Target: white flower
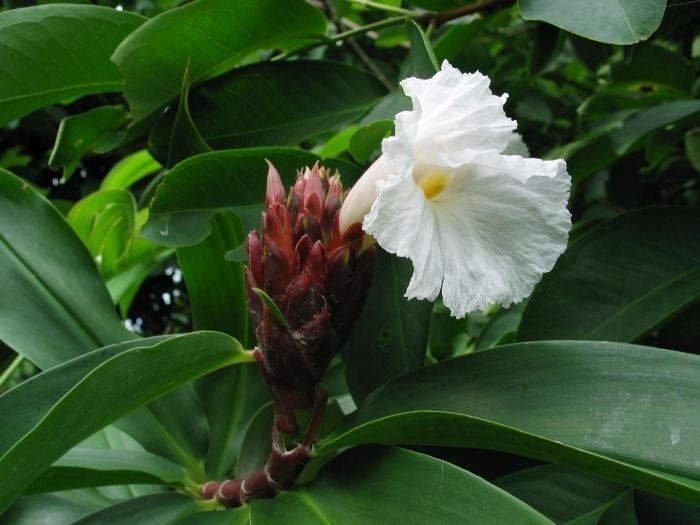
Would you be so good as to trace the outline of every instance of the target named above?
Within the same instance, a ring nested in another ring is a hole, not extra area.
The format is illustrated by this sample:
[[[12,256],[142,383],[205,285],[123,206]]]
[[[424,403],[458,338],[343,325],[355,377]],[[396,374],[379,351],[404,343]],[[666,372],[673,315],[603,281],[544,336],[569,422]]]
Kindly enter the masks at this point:
[[[546,161],[527,157],[527,149],[515,131],[516,122],[506,117],[503,108],[506,98],[493,95],[489,89],[490,79],[479,73],[463,74],[445,61],[441,70],[428,80],[410,78],[401,82],[402,87],[413,103],[413,110],[400,113],[395,118],[396,134],[382,142],[382,156],[368,169],[348,195],[341,211],[341,231],[354,222],[363,221],[363,227],[385,250],[413,261],[414,272],[405,297],[435,300],[442,290],[443,301],[457,318],[495,303],[507,306],[528,296],[543,274],[549,271],[565,248],[572,221],[566,207],[571,181],[564,160]]]

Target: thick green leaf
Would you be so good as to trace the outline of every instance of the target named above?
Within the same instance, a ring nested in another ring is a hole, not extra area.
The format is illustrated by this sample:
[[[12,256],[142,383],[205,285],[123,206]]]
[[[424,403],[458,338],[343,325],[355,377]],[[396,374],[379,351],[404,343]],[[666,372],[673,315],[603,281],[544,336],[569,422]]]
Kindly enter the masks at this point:
[[[216,512],[208,511],[204,511],[189,515],[182,519],[176,522],[176,525],[250,525],[249,510],[249,506],[244,506],[239,508],[224,510],[225,511],[217,510]]]
[[[667,102],[638,112],[627,119],[621,127],[612,132],[611,137],[616,152],[620,154],[626,153],[639,143],[641,139],[650,133],[681,120],[689,118],[700,112],[700,100],[679,100]]]
[[[568,525],[596,525],[609,508],[632,491],[628,487],[577,471],[553,465],[546,465],[518,472],[497,480],[495,484],[548,517],[557,524]]]
[[[63,181],[68,180],[73,173],[83,155],[90,151],[101,153],[111,150],[121,142],[123,134],[118,131],[128,121],[128,115],[122,106],[102,106],[80,114],[67,117],[61,121],[54,146],[49,161],[49,166],[55,169],[63,166]]]
[[[436,57],[428,38],[421,28],[412,20],[407,20],[405,26],[409,36],[409,40],[411,48],[410,57],[412,67],[411,76],[425,79],[430,78],[440,69]]]
[[[573,33],[596,41],[614,44],[633,44],[648,38],[660,25],[666,5],[666,0],[588,0],[584,2],[577,0],[559,0],[555,2],[548,0],[518,0],[523,18],[527,20],[539,20],[549,23]]]
[[[190,158],[168,171],[151,204],[149,221],[143,235],[157,243],[174,246],[184,246],[199,243],[211,233],[210,219],[215,213],[227,210],[240,212],[251,211],[258,222],[265,191],[267,170],[266,159],[270,160],[278,169],[286,186],[296,178],[296,170],[311,165],[318,160],[316,156],[301,150],[289,148],[255,148],[208,153]]]
[[[154,159],[147,150],[141,150],[126,157],[113,166],[107,174],[101,184],[101,189],[127,189],[143,178],[156,172],[161,169],[161,165]]]
[[[0,525],[67,525],[111,503],[106,498],[101,501],[96,495],[86,502],[81,496],[88,491],[77,491],[61,492],[50,494],[42,494],[20,497],[0,518]]]
[[[320,453],[369,442],[432,445],[495,449],[582,469],[609,479],[700,505],[700,471],[697,460],[700,449],[700,413],[697,409],[700,398],[700,357],[672,351],[617,343],[597,342],[540,342],[505,346],[447,360],[404,376],[386,385],[369,396],[336,436],[321,443]]]
[[[361,314],[350,338],[341,351],[346,367],[347,382],[354,399],[358,401],[390,379],[421,367],[424,363],[432,304],[428,301],[406,300],[404,294],[412,273],[411,263],[406,259],[399,258],[381,251],[378,256],[373,283]]]
[[[20,9],[13,9],[0,13],[0,61],[3,65],[0,75],[0,126],[42,107],[88,94],[121,91],[122,81],[118,71],[109,58],[116,46],[130,33],[143,23],[145,18],[135,14],[97,6],[49,5]]]
[[[243,478],[252,474],[264,465],[271,451],[271,441],[270,436],[274,421],[274,407],[272,403],[267,403],[261,407],[254,415],[245,431],[236,464],[235,476],[238,478]]]
[[[374,152],[378,150],[384,137],[386,137],[394,128],[394,123],[390,120],[380,120],[361,127],[354,132],[350,139],[349,146],[349,150],[354,159],[361,164],[366,164]]]
[[[43,369],[52,367],[89,350],[136,337],[121,325],[104,284],[88,251],[57,210],[25,182],[6,171],[0,169],[0,280],[3,284],[0,306],[0,339]]]
[[[101,428],[138,407],[172,390],[177,386],[221,367],[251,360],[237,341],[229,336],[213,332],[200,332],[170,338],[153,346],[133,348],[110,358],[92,370],[52,406],[40,421],[0,458],[0,477],[7,479],[11,475],[13,482],[0,487],[0,509],[4,510],[20,493],[50,465],[76,444]]]
[[[512,342],[515,338],[526,303],[521,302],[513,305],[506,309],[501,309],[492,316],[479,334],[475,344],[475,350],[481,350],[504,343],[504,341]]]
[[[67,218],[68,222],[84,242],[94,259],[101,273],[108,279],[113,274],[128,261],[130,244],[134,235],[136,216],[136,203],[131,193],[127,190],[113,189],[95,191],[74,205]]]
[[[248,340],[248,331],[249,325],[242,264],[228,261],[224,257],[227,252],[243,243],[245,236],[240,222],[234,214],[217,214],[211,221],[212,234],[200,243],[192,246],[179,248],[177,252],[179,266],[182,270],[190,301],[195,329],[215,330],[230,334],[245,344]]]
[[[313,483],[281,494],[274,499],[253,501],[250,506],[251,525],[270,525],[282,523],[313,525],[341,524],[346,525],[384,525],[388,523],[407,525],[477,523],[481,525],[548,524],[552,522],[520,501],[480,478],[451,464],[432,457],[401,449],[384,447],[364,448],[345,454],[326,467]]]
[[[75,359],[52,368],[21,383],[4,394],[0,398],[0,428],[4,429],[0,435],[0,456],[9,450],[15,442],[37,425],[46,412],[85,376],[91,371],[106,360],[125,351],[141,346],[152,345],[167,339],[166,335],[150,338],[130,341],[89,352]]]
[[[167,142],[167,154],[165,157],[165,165],[169,168],[182,160],[195,155],[208,152],[212,150],[204,140],[192,119],[189,107],[190,74],[189,73],[189,60],[183,77],[181,90],[176,113],[169,131],[169,136]]]
[[[155,16],[121,43],[112,56],[124,79],[125,96],[130,106],[135,123],[155,115],[179,93],[185,68],[189,60],[191,82],[193,86],[227,71],[259,50],[291,47],[305,40],[322,37],[326,29],[326,22],[321,12],[302,0],[205,0],[191,3]],[[269,13],[276,13],[281,16],[271,17]]]
[[[245,432],[258,409],[271,398],[261,378],[257,364],[245,364],[225,368],[207,376],[196,383],[196,387],[208,419],[210,430],[210,447],[206,463],[206,470],[212,479],[221,479],[230,472],[238,454]]]
[[[644,335],[695,301],[700,297],[700,210],[689,208],[652,208],[636,211],[613,218],[585,233],[574,242],[557,262],[554,269],[542,279],[530,298],[519,328],[518,340],[578,339],[631,342]]]
[[[77,488],[144,483],[166,484],[183,488],[188,486],[184,468],[160,456],[143,451],[104,448],[100,449],[77,447],[72,449],[58,460],[28,487],[26,493],[50,492]]]
[[[74,525],[135,525],[139,524],[158,525],[170,525],[197,512],[200,508],[201,504],[188,496],[176,493],[158,493],[144,496],[121,502],[91,514],[75,522]]]
[[[322,61],[292,61],[254,64],[236,70],[201,86],[191,94],[189,104],[192,119],[203,140],[214,150],[261,146],[292,145],[327,130],[333,130],[361,116],[386,91],[371,74],[341,63]],[[151,135],[150,146],[155,153],[166,151],[173,135],[174,116],[167,112]]]

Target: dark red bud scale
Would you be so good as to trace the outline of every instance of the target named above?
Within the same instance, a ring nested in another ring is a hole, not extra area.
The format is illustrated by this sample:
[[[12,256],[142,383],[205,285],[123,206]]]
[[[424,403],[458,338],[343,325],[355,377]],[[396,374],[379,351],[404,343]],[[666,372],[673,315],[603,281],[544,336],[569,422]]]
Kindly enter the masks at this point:
[[[359,224],[351,226],[343,236],[339,232],[338,219],[344,196],[339,175],[331,176],[329,171],[317,164],[298,173],[297,180],[286,197],[279,171],[268,161],[267,187],[261,235],[252,231],[247,240],[249,263],[245,275],[248,302],[258,341],[258,361],[274,400],[278,427],[284,432],[295,432],[298,426],[295,411],[301,408],[310,408],[326,367],[349,335],[352,325],[359,314],[371,280],[371,258],[365,254],[375,251],[373,247],[362,252],[364,233]],[[286,323],[274,322],[267,305],[254,288],[262,289],[279,309]]]

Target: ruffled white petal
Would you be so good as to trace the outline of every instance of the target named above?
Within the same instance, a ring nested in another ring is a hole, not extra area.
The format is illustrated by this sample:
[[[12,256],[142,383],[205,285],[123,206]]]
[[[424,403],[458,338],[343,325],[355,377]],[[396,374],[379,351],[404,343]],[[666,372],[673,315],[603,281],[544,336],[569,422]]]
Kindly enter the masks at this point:
[[[564,160],[548,161],[531,158],[522,138],[514,131],[516,123],[506,117],[502,107],[506,97],[493,96],[489,88],[489,79],[478,73],[464,75],[445,62],[440,72],[429,80],[409,79],[402,82],[403,89],[413,100],[414,110],[397,114],[395,136],[384,140],[382,147],[383,154],[360,180],[342,207],[350,204],[351,210],[340,212],[356,218],[365,212],[363,227],[387,251],[412,260],[414,273],[406,293],[407,297],[433,300],[442,292],[443,300],[454,316],[459,317],[492,304],[508,305],[527,297],[543,274],[552,268],[557,258],[565,249],[571,222],[567,206],[570,184]],[[373,202],[367,214],[370,194]],[[360,202],[364,210],[355,209]]]

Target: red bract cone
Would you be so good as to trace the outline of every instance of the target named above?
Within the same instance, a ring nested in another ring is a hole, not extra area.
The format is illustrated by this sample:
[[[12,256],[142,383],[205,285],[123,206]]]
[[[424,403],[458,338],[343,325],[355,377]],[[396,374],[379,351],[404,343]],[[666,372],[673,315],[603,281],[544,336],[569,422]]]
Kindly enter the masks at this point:
[[[295,411],[314,406],[320,381],[330,361],[347,338],[362,308],[371,280],[375,257],[375,247],[363,248],[364,233],[359,223],[349,226],[342,235],[339,229],[339,214],[344,194],[338,175],[331,176],[328,170],[317,165],[298,174],[297,180],[286,197],[279,174],[273,165],[269,166],[261,235],[253,231],[248,238],[249,265],[246,269],[246,286],[251,317],[256,329],[258,344],[256,357],[272,394],[276,410],[276,426],[281,432],[296,433],[299,429]]]

